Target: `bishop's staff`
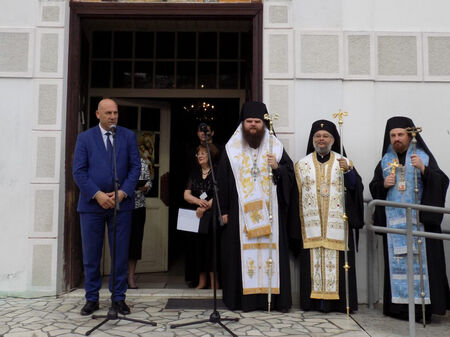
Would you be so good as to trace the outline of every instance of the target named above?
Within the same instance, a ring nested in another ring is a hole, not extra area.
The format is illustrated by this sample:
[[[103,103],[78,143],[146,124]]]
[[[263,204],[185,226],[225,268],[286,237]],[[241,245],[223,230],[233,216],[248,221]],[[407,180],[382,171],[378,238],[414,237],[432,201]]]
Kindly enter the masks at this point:
[[[272,282],[273,269],[272,246],[272,232],[269,236],[269,258],[267,262],[268,266],[268,313],[271,309]],[[272,190],[273,176],[272,167],[268,164],[269,180],[269,219],[271,228],[273,229],[273,206],[272,208],[273,201]],[[272,116],[267,113],[264,115],[264,119],[269,121],[269,153],[272,154],[273,148],[273,133],[274,135],[273,126],[273,120],[278,119],[278,114],[275,114]]]
[[[420,284],[420,292],[422,309],[423,321],[423,326],[426,327],[425,312],[425,293],[424,288],[423,267],[422,242],[422,237],[418,237],[418,254],[419,262]],[[416,135],[422,131],[422,127],[407,127],[406,132],[412,136],[413,154],[416,154],[416,146],[417,142]],[[417,172],[417,168],[414,167],[414,181],[415,203],[418,204],[419,202],[419,193]],[[420,219],[419,221],[419,212],[420,211],[416,210],[416,224],[419,228]]]
[[[341,196],[343,208],[343,215],[342,217],[344,221],[344,258],[345,262],[344,266],[345,274],[345,284],[346,306],[347,316],[351,315],[350,314],[349,295],[349,280],[348,271],[350,267],[348,263],[348,218],[346,214],[346,202],[345,198],[346,196],[346,192],[344,184],[344,170],[345,169],[341,168],[341,188],[342,192]],[[333,114],[333,118],[338,118],[339,129],[340,139],[340,153],[342,159],[343,157],[343,134],[342,130],[343,120],[343,116],[348,116],[348,112],[343,112],[339,109],[338,113]]]

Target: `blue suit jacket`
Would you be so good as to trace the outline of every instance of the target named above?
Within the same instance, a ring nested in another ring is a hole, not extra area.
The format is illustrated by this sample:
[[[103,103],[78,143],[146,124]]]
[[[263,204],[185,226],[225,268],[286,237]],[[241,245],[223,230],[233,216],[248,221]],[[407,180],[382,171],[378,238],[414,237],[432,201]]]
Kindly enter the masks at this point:
[[[101,131],[98,125],[78,135],[73,160],[73,175],[76,183],[80,190],[78,206],[77,210],[80,212],[101,212],[105,211],[93,198],[97,191],[110,192],[114,191],[114,174],[112,162],[104,144]],[[115,140],[117,164],[117,172],[120,186],[119,189],[123,190],[128,196],[121,201],[120,210],[134,210],[134,193],[140,173],[141,168],[140,159],[136,138],[133,132],[125,128],[117,126]]]

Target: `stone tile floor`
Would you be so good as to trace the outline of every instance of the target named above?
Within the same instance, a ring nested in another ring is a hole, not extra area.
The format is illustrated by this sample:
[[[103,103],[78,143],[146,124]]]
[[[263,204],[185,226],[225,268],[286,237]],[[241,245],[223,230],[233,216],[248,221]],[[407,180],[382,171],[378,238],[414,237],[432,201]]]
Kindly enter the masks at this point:
[[[387,318],[381,315],[380,310],[370,310],[362,306],[358,312],[350,318],[338,313],[324,314],[316,312],[304,312],[294,308],[287,314],[276,312],[242,312],[220,311],[221,317],[238,317],[240,322],[225,322],[226,326],[239,336],[311,336],[315,337],[330,336],[352,337],[373,336],[409,336],[408,323]],[[11,298],[0,298],[0,336],[11,337],[73,336],[83,336],[85,332],[102,321],[80,316],[79,311],[84,302],[81,290],[58,297],[46,297],[33,299]],[[217,324],[208,323],[174,329],[169,328],[171,324],[188,322],[208,318],[212,310],[164,310],[168,297],[175,297],[173,293],[156,289],[151,293],[138,290],[128,294],[127,301],[133,313],[128,317],[143,320],[152,320],[158,323],[156,327],[120,320],[110,321],[91,334],[94,336],[159,336],[163,337],[182,336],[231,336]],[[450,330],[450,313],[424,329],[416,323],[416,336],[446,336]],[[192,297],[191,292],[206,298],[211,297],[211,291],[197,291],[190,289],[178,293],[178,297]],[[107,291],[102,291],[99,314],[105,314],[109,306]]]

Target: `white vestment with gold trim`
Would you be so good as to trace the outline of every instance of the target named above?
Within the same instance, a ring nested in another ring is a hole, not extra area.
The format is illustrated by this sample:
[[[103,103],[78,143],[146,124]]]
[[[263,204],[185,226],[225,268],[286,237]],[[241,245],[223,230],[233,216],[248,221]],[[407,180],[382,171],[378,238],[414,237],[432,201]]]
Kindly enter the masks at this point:
[[[337,158],[341,156],[334,152],[330,152],[330,157],[327,162],[321,163],[317,160],[317,153],[313,152],[297,162],[295,166],[295,171],[299,193],[301,229],[304,249],[311,249],[311,298],[320,299],[339,299],[339,252],[345,249],[345,239],[342,198],[342,176]]]
[[[258,149],[251,149],[243,139],[242,132],[241,124],[225,146],[235,180],[239,202],[239,215],[241,258],[243,295],[267,293],[270,285],[272,294],[279,294],[279,258],[278,205],[276,186],[269,178],[268,161],[267,156],[269,152],[269,134],[267,130],[263,139]],[[278,163],[283,155],[283,146],[277,138],[273,136],[273,152]],[[269,249],[272,249],[272,274],[271,280],[269,284]],[[272,207],[273,221],[271,226],[269,216],[269,207]],[[272,188],[272,205],[269,205],[269,192]]]

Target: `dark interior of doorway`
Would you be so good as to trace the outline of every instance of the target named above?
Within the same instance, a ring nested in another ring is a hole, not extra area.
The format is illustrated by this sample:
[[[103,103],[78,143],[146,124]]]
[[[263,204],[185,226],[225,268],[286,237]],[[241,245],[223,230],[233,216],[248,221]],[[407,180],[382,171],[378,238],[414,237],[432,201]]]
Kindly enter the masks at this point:
[[[239,98],[209,99],[177,99],[171,100],[171,140],[169,198],[170,202],[169,211],[169,274],[178,271],[180,277],[191,279],[188,274],[192,274],[191,267],[186,259],[188,247],[189,233],[176,230],[178,209],[187,205],[183,198],[183,194],[189,177],[190,170],[195,169],[195,159],[193,151],[199,144],[197,133],[198,125],[203,122],[211,125],[214,131],[213,142],[218,145],[219,150],[224,146],[238,125],[240,104]],[[195,286],[196,279],[192,282]],[[184,266],[187,261],[188,265]]]
[[[250,41],[248,45],[252,45],[252,51],[249,56],[249,72],[246,87],[246,100],[262,100],[262,77],[263,3],[219,4],[167,3],[102,3],[70,2],[70,32],[67,99],[66,128],[65,182],[64,249],[64,269],[65,289],[72,289],[82,284],[83,269],[82,264],[80,225],[78,214],[76,210],[76,203],[78,199],[78,190],[71,173],[71,165],[73,153],[78,133],[84,130],[86,126],[84,112],[88,111],[89,84],[89,56],[90,42],[86,36],[87,24],[89,20],[99,20],[110,21],[115,23],[121,20],[144,21],[153,21],[157,19],[161,19],[173,22],[178,26],[186,20],[192,20],[196,21],[211,20],[217,22],[225,20],[248,21],[250,29]]]
[[[183,195],[189,176],[190,170],[195,169],[195,158],[192,152],[199,144],[197,129],[199,124],[205,122],[213,127],[214,133],[213,142],[222,149],[237,127],[239,120],[240,98],[216,98],[212,99],[186,98],[178,99],[162,99],[171,103],[170,167],[169,184],[169,268],[168,272],[136,274],[136,282],[140,288],[184,288],[188,286],[196,286],[197,279],[192,279],[193,270],[186,259],[188,244],[192,234],[176,230],[178,209],[189,207],[184,200]],[[89,119],[92,125],[95,120],[95,109],[91,109]],[[122,111],[122,119],[126,120],[126,112]],[[109,276],[105,276],[104,280],[105,286]],[[95,102],[91,104],[96,107]]]

